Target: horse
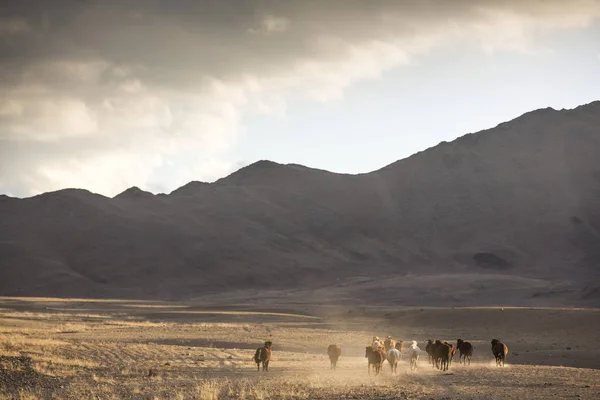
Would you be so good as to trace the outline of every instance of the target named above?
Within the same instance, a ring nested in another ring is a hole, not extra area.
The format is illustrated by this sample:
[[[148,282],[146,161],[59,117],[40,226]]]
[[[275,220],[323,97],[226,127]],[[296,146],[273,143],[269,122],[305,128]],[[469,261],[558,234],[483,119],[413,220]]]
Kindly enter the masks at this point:
[[[398,340],[395,345],[394,348],[398,350],[400,353],[400,360],[401,360],[404,353],[403,342],[402,340]]]
[[[386,354],[388,353],[390,349],[394,348],[396,344],[396,341],[390,336],[388,336],[384,342],[384,347]]]
[[[435,367],[435,342],[433,339],[429,339],[425,349],[428,355],[428,360],[430,364],[431,362],[432,367]]]
[[[390,365],[392,373],[393,374],[397,372],[398,361],[400,360],[401,356],[401,355],[400,351],[396,348],[391,348],[387,353],[387,360]]]
[[[421,350],[418,346],[416,341],[412,341],[412,342],[411,346],[409,350],[410,366],[411,371],[416,370],[417,368],[417,364],[418,360]]]
[[[492,347],[492,351],[495,357],[497,366],[504,366],[507,354],[508,354],[508,346],[497,339],[492,339],[491,343]]]
[[[463,363],[466,365],[468,359],[468,364],[470,365],[471,360],[473,352],[473,347],[471,343],[470,342],[466,342],[461,339],[457,339],[457,347],[459,351],[459,363]]]
[[[262,362],[263,370],[268,372],[268,367],[271,356],[272,350],[272,341],[266,341],[263,347],[258,347],[255,353],[254,360],[257,365],[257,371],[260,371],[260,365]]]
[[[447,371],[449,367],[451,356],[452,358],[452,347],[450,344],[444,343],[436,339],[435,346],[436,366],[443,371]]]
[[[368,360],[368,372],[370,376],[371,366],[372,365],[376,375],[380,374],[381,367],[385,358],[385,356],[382,350],[374,350],[372,346],[366,346],[365,358],[369,359]]]
[[[337,361],[341,354],[341,347],[335,344],[331,344],[330,346],[329,344],[327,351],[331,364],[331,369],[336,369]]]
[[[453,364],[452,363],[452,361],[457,349],[453,344],[446,341],[443,343],[448,346],[450,346],[451,350],[449,358],[449,365]]]
[[[403,345],[404,341],[400,339],[398,339],[394,346],[397,349],[402,353],[404,353],[404,350]]]

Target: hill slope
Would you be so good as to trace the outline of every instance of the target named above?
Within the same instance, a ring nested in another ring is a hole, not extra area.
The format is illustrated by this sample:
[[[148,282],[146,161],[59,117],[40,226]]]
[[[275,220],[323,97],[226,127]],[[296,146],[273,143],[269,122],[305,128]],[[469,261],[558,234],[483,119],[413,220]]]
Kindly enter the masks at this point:
[[[510,286],[509,277],[547,281],[549,290],[533,289],[515,302],[543,301],[549,303],[600,305],[600,101],[569,110],[540,109],[490,129],[437,146],[368,174],[343,175],[296,165],[259,161],[211,184],[193,182],[169,194],[156,196],[133,187],[112,199],[81,190],[68,189],[24,199],[0,198],[0,295],[26,295],[167,298],[186,298],[224,291],[330,287],[353,287],[344,295],[365,300],[382,297],[377,285],[359,284],[358,276],[378,280],[406,277],[451,274],[427,290],[405,288],[402,297],[390,292],[382,301],[402,298],[404,302],[447,302],[447,297],[428,296],[446,290],[456,304],[478,303],[491,296],[489,287],[469,278],[464,294],[446,284],[455,277],[502,277],[497,285]]]

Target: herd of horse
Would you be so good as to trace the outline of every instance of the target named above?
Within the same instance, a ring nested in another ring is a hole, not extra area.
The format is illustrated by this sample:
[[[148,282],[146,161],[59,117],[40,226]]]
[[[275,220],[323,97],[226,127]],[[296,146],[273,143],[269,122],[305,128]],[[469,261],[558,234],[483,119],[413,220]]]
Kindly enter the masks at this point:
[[[457,350],[459,354],[459,363],[470,365],[474,347],[470,342],[458,339],[456,345],[448,342],[430,339],[427,343],[425,350],[428,356],[428,362],[433,367],[443,371],[447,371]],[[380,373],[383,363],[387,360],[393,374],[397,374],[397,366],[404,352],[404,340],[395,340],[388,336],[381,346],[377,345],[366,346],[365,357],[368,361],[368,372],[370,376],[372,368],[376,376]],[[254,360],[257,365],[258,372],[262,363],[263,371],[268,371],[269,362],[271,358],[273,342],[267,340],[264,345],[256,349]],[[508,346],[499,340],[494,338],[491,342],[491,347],[497,366],[504,366],[508,351]],[[416,341],[413,341],[407,352],[411,371],[416,370],[421,350],[418,346]],[[341,347],[336,344],[330,344],[327,349],[331,369],[336,369],[338,360],[341,355]]]

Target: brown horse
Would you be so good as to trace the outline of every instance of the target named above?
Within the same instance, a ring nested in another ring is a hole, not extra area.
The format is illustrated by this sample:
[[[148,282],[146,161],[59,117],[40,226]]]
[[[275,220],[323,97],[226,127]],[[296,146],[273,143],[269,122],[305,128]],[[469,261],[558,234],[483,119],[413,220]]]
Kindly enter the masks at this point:
[[[268,367],[271,356],[272,350],[272,341],[266,341],[263,347],[257,348],[255,353],[254,360],[257,365],[257,371],[260,371],[260,365],[262,362],[263,370],[268,372]]]
[[[388,353],[390,349],[395,348],[396,342],[391,336],[388,336],[384,343],[385,354],[387,354]]]
[[[403,343],[404,341],[400,339],[398,339],[394,346],[394,348],[398,349],[402,354],[404,352]]]
[[[331,363],[331,367],[332,369],[336,369],[337,362],[341,354],[341,347],[335,344],[330,344],[332,345],[329,345],[327,350],[329,358]]]
[[[367,346],[366,349],[365,356],[368,360],[368,372],[370,376],[371,366],[372,365],[375,372],[375,376],[379,374],[383,363],[385,360],[385,356],[382,350],[374,350],[371,346]]]

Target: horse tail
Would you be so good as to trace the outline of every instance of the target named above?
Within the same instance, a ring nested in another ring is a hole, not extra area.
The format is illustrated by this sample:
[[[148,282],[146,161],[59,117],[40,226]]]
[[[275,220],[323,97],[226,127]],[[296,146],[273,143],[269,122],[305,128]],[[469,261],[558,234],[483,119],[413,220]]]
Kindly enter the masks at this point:
[[[261,359],[262,348],[258,348],[255,353],[254,358],[255,362],[258,363],[262,360]]]

